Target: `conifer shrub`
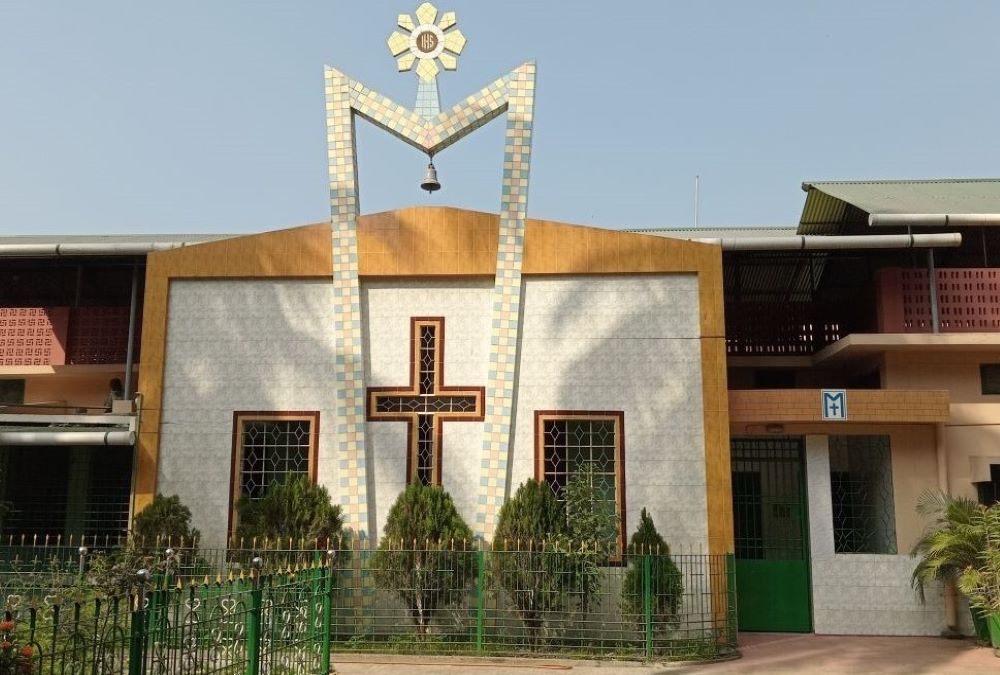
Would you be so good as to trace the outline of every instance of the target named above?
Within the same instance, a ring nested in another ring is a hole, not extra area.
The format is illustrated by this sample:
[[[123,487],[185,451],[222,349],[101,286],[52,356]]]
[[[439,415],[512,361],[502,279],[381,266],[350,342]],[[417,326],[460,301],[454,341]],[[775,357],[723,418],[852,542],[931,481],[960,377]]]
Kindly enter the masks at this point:
[[[604,578],[604,569],[610,558],[618,555],[619,518],[614,500],[613,485],[604,484],[606,477],[597,474],[592,464],[588,463],[579,467],[568,482],[565,489],[565,503],[568,545],[568,559],[573,574],[574,594],[578,600],[580,612],[585,615],[591,611],[596,596],[599,592]]]
[[[644,584],[643,571],[644,559],[648,557],[650,564],[650,585],[653,626],[675,626],[678,622],[678,614],[684,589],[682,575],[670,555],[669,546],[657,531],[654,522],[644,507],[640,516],[640,521],[627,546],[628,565],[622,588],[622,602],[623,614],[632,617],[640,626],[644,621]]]
[[[177,495],[167,496],[157,493],[153,500],[133,517],[131,532],[126,546],[109,550],[90,550],[86,557],[87,571],[85,577],[78,580],[79,590],[113,596],[124,596],[134,587],[137,570],[144,569],[154,575],[166,573],[170,564],[176,572],[176,564],[181,561],[188,566],[198,563],[197,554],[200,531],[192,526],[192,513]],[[165,552],[168,547],[178,549],[169,563]]]
[[[440,486],[426,486],[416,482],[407,486],[390,509],[378,548],[372,556],[370,565],[376,585],[397,595],[407,608],[421,640],[427,635],[432,621],[439,610],[461,601],[474,578],[475,568],[472,531],[458,512],[450,495]]]
[[[336,543],[342,536],[344,522],[341,507],[332,503],[329,493],[325,487],[314,484],[305,476],[289,476],[284,481],[271,485],[260,500],[251,500],[245,497],[236,504],[239,517],[235,535],[236,541],[249,545],[261,546],[265,542],[291,541],[291,547],[318,548],[325,549]]]
[[[546,482],[531,479],[520,485],[515,493],[501,508],[494,533],[493,552],[490,557],[489,572],[492,587],[502,589],[510,599],[533,640],[539,639],[546,613],[565,610],[570,592],[574,584],[572,570],[568,569],[566,553],[568,546],[566,511]]]
[[[149,505],[133,517],[132,538],[136,547],[147,548],[162,543],[193,545],[200,537],[200,532],[191,525],[192,514],[189,508],[183,504],[177,495],[167,497],[158,493]]]

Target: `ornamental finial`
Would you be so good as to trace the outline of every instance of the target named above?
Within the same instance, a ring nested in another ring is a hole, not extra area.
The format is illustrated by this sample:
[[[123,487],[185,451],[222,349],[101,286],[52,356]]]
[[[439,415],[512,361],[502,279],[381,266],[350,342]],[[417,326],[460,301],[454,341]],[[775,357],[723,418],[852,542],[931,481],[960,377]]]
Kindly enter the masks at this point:
[[[418,87],[416,111],[424,117],[433,117],[439,113],[440,107],[436,77],[441,70],[456,70],[459,56],[465,47],[466,39],[461,30],[457,29],[457,18],[454,11],[439,13],[437,8],[430,2],[423,2],[414,12],[415,19],[408,14],[399,14],[397,21],[398,29],[389,36],[387,43],[391,54],[396,58],[398,70],[405,73],[414,69],[418,77]]]

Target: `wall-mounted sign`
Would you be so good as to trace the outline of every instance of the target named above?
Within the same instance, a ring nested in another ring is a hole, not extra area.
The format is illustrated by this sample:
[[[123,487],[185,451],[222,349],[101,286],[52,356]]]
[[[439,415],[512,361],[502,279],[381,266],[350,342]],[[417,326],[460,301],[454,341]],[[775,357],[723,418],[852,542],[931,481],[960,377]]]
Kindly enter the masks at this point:
[[[840,389],[823,389],[821,393],[822,419],[826,420],[847,420],[847,394],[846,390]]]

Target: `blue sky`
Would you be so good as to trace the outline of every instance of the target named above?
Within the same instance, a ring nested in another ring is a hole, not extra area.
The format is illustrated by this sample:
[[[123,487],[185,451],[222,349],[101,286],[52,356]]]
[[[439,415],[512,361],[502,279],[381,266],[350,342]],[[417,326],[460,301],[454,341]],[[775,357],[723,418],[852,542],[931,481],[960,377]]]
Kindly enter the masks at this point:
[[[592,2],[439,0],[439,10],[454,10],[469,42],[456,71],[439,77],[443,105],[450,105],[526,60],[536,58],[539,69],[530,216],[611,227],[691,226],[694,176],[701,175],[701,224],[767,225],[796,223],[803,203],[802,180],[888,178],[995,177],[1000,156],[996,38],[1000,4],[992,1],[726,1]],[[413,12],[418,0],[255,0],[143,2],[119,0],[0,0],[0,234],[136,232],[251,232],[324,220],[327,214],[323,82],[323,64],[333,65],[410,106],[416,91],[415,74],[397,74],[384,43],[399,12]],[[429,198],[417,188],[427,159],[413,149],[359,121],[362,212],[374,212],[412,204],[446,204],[489,211],[498,210],[502,123],[497,120],[435,158],[444,190]]]

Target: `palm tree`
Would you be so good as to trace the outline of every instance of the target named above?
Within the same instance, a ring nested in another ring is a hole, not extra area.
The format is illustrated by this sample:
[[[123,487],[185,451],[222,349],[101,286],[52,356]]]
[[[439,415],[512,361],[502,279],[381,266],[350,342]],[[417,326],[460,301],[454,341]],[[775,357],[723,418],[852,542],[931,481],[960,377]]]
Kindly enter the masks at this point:
[[[986,545],[986,537],[980,516],[983,507],[970,498],[952,496],[939,491],[928,491],[919,496],[917,510],[919,514],[932,520],[922,536],[913,547],[911,555],[920,559],[912,574],[911,583],[923,602],[925,598],[925,585],[943,580],[954,582],[967,567],[977,564],[979,558]]]

